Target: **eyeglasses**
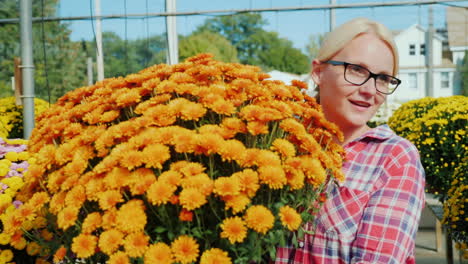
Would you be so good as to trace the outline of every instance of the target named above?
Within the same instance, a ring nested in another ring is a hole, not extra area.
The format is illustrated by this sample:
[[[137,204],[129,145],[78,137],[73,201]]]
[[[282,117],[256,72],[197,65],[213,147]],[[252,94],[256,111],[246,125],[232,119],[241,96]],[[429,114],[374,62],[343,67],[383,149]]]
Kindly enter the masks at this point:
[[[392,94],[401,83],[401,80],[397,79],[396,77],[384,74],[377,74],[373,73],[366,68],[359,65],[349,63],[340,61],[329,60],[324,62],[335,66],[344,65],[344,79],[352,84],[358,85],[362,85],[367,82],[371,78],[375,79],[374,80],[376,90],[381,93],[387,95]]]

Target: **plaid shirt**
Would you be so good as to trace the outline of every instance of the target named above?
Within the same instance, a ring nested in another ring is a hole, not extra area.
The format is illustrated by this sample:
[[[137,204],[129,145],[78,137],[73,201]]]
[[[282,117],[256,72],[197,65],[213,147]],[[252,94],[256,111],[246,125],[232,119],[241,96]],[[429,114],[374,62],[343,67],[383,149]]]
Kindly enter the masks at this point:
[[[419,221],[424,202],[424,171],[420,162],[418,151],[413,144],[393,133],[388,126],[384,125],[371,130],[345,146],[346,153],[346,161],[343,165],[343,170],[346,176],[346,180],[341,186],[331,185],[328,198],[317,217],[315,224],[306,224],[304,228],[315,233],[311,235],[305,235],[304,239],[299,241],[297,249],[292,245],[278,249],[275,263],[299,263],[312,264],[327,263],[415,263],[414,255],[415,239]]]

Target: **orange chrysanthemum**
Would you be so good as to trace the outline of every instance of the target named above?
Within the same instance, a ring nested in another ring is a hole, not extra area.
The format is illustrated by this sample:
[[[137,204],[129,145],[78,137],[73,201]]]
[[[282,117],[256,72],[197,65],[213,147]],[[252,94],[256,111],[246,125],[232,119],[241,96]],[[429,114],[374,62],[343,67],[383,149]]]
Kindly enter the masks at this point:
[[[179,186],[181,184],[182,176],[179,172],[172,170],[171,170],[163,172],[160,176],[159,174],[158,181],[164,182],[171,185],[175,186]]]
[[[264,234],[273,227],[274,221],[274,217],[269,209],[262,205],[255,205],[248,208],[245,214],[244,218],[248,228],[249,227],[259,233]]]
[[[109,259],[107,263],[110,264],[129,264],[131,263],[129,257],[126,253],[120,251],[115,253],[111,255],[110,255]]]
[[[289,206],[285,206],[281,207],[279,211],[279,215],[281,223],[291,231],[296,231],[299,227],[302,221],[302,219],[299,213],[295,210]]]
[[[231,259],[228,255],[228,253],[220,249],[216,248],[211,248],[213,249],[206,250],[202,255],[200,260],[200,264],[232,264],[232,260]]]
[[[181,186],[184,188],[194,188],[199,190],[203,194],[208,197],[212,192],[214,187],[214,183],[209,176],[205,173],[201,173],[196,175],[189,177],[184,178],[181,182]]]
[[[68,206],[75,207],[79,208],[85,202],[86,198],[85,188],[83,186],[79,185],[74,187],[67,193],[65,200],[65,205]]]
[[[57,263],[64,259],[67,253],[67,249],[62,245],[54,254],[53,258],[53,262],[56,263]]]
[[[126,185],[129,181],[130,176],[130,172],[127,168],[115,167],[105,176],[104,181],[107,186],[112,189],[117,189],[122,187]]]
[[[234,217],[228,218],[224,220],[221,224],[221,229],[222,231],[220,235],[223,238],[227,238],[230,242],[232,244],[239,242],[239,243],[243,242],[245,238],[247,235],[247,228],[245,223],[242,219],[242,218],[236,216]]]
[[[179,220],[184,221],[186,221],[191,222],[193,219],[193,212],[191,211],[187,211],[189,210],[182,209],[180,213],[179,214]]]
[[[144,259],[145,263],[151,263],[168,264],[172,264],[174,261],[171,251],[171,248],[167,245],[161,242],[157,243],[149,246],[144,256]]]
[[[251,169],[246,169],[242,171],[235,173],[231,176],[236,177],[239,179],[240,187],[240,191],[245,194],[249,197],[253,197],[256,193],[259,188],[260,188],[258,174],[257,172]]]
[[[167,146],[160,144],[153,144],[155,145],[150,145],[145,147],[142,152],[143,154],[143,161],[146,165],[147,168],[157,168],[161,169],[162,168],[162,164],[170,158],[170,154],[169,149]]]
[[[243,194],[238,194],[240,195],[228,196],[224,196],[223,199],[224,203],[225,201],[225,206],[226,210],[228,209],[232,209],[232,212],[235,214],[240,212],[244,210],[248,206],[251,201],[251,200],[247,195]]]
[[[241,160],[242,158],[242,154],[246,149],[246,148],[243,143],[237,140],[226,140],[221,146],[219,150],[219,153],[224,161],[225,160],[229,161],[234,160]]]
[[[109,255],[113,254],[123,243],[123,237],[124,237],[123,233],[115,229],[112,229],[102,232],[99,238],[99,249],[106,254]]]
[[[82,232],[87,234],[91,233],[97,229],[99,227],[100,227],[102,220],[101,216],[99,212],[95,212],[88,214],[84,221],[83,220],[82,228]]]
[[[284,171],[282,167],[280,166],[263,166],[258,169],[260,182],[264,184],[266,184],[272,189],[280,189],[287,183],[287,179]]]
[[[135,258],[143,256],[148,246],[149,237],[143,233],[141,232],[138,232],[130,234],[125,238],[124,243],[125,252],[131,257]]]
[[[151,169],[145,168],[139,168],[131,172],[131,179],[129,184],[130,190],[133,195],[140,195],[146,192],[149,187],[156,181],[156,177],[154,173]]]
[[[273,141],[272,146],[271,148],[279,153],[284,157],[290,157],[295,156],[296,152],[296,150],[293,144],[286,140],[284,139],[278,138]]]
[[[175,261],[184,264],[186,264],[194,262],[198,258],[199,252],[199,246],[197,242],[191,237],[184,235],[180,236],[176,239],[176,240],[172,242],[171,246],[171,250],[173,254]]]
[[[80,258],[87,258],[91,256],[95,253],[97,242],[97,237],[90,235],[85,234],[81,234],[73,238],[73,242],[71,246],[72,251]]]
[[[79,209],[75,207],[66,207],[58,213],[57,217],[57,221],[58,227],[62,229],[63,230],[65,230],[74,225],[78,217]]]
[[[305,177],[303,171],[294,168],[288,167],[290,166],[285,166],[285,170],[287,182],[291,189],[292,190],[297,190],[303,188],[305,183],[304,181]]]
[[[116,225],[120,230],[128,233],[137,232],[143,230],[147,222],[147,217],[145,212],[145,208],[142,201],[134,199],[129,201],[120,207],[117,212],[116,219]]]
[[[200,207],[206,203],[207,203],[207,201],[206,197],[200,190],[193,188],[186,188],[181,191],[179,197],[179,202],[182,206],[184,208],[188,210],[194,210]]]
[[[123,198],[122,193],[117,190],[109,190],[98,195],[99,199],[99,205],[101,209],[106,210],[114,207],[119,203],[124,201]]]
[[[220,196],[237,195],[240,193],[240,183],[238,178],[236,177],[220,177],[215,180],[214,185],[214,193],[215,193]]]
[[[148,200],[154,205],[162,205],[167,203],[173,195],[177,187],[175,186],[162,181],[156,181],[148,188],[147,193]]]

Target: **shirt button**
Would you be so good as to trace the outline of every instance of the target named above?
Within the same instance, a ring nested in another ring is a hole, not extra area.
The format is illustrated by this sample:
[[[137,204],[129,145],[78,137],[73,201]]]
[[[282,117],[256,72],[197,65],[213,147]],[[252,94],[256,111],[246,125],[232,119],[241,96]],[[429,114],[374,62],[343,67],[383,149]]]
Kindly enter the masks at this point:
[[[302,248],[304,247],[304,242],[300,241],[299,243],[299,247]]]

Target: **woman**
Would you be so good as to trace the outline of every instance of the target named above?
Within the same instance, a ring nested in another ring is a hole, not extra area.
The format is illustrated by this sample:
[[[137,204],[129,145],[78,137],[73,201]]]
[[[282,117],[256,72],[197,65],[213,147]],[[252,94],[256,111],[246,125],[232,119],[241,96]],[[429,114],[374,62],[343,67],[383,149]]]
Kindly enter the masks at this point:
[[[347,153],[343,168],[346,178],[344,182],[330,187],[328,198],[318,215],[314,224],[307,224],[303,227],[312,232],[299,241],[297,249],[292,245],[278,249],[275,263],[414,263],[415,238],[424,201],[424,172],[420,162],[417,149],[408,141],[396,135],[386,125],[371,129],[366,124],[386,99],[401,83],[395,76],[398,70],[398,53],[390,31],[383,25],[360,17],[342,25],[327,35],[317,57],[312,64],[312,77],[318,88],[318,99],[327,118],[338,125],[344,134],[343,145]]]

